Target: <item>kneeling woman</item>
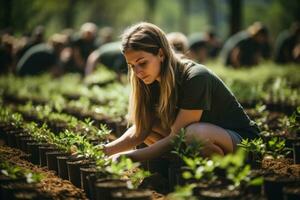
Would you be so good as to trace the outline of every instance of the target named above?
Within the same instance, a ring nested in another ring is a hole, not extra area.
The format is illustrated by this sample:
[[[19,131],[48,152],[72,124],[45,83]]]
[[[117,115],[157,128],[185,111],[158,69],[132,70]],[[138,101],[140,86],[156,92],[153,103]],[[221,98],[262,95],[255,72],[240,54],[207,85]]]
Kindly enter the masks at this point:
[[[129,112],[129,116],[133,125],[119,138],[104,146],[104,151],[114,159],[123,154],[136,161],[141,161],[155,158],[172,149],[172,142],[181,129],[185,128],[186,140],[187,144],[194,140],[198,140],[204,143],[204,148],[200,150],[203,156],[210,156],[213,154],[218,154],[222,155],[233,152],[242,138],[255,138],[259,133],[257,126],[248,118],[243,109],[229,89],[225,85],[216,75],[204,66],[189,60],[177,57],[171,48],[163,31],[155,25],[142,22],[131,27],[125,31],[122,37],[122,50],[129,68],[130,81],[132,88],[130,99]],[[143,142],[149,146],[139,149],[133,149]]]

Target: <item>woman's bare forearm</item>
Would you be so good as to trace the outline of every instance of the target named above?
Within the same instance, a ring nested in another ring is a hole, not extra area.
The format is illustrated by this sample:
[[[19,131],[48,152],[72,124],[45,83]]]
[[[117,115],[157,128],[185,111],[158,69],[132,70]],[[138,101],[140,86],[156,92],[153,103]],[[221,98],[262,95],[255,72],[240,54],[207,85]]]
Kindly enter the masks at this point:
[[[156,143],[151,145],[151,146],[140,149],[139,149],[123,154],[135,161],[141,161],[150,160],[158,157],[171,150],[173,145],[172,141],[173,141],[176,136],[177,135],[170,135],[166,137],[156,142]]]
[[[144,138],[141,136],[136,136],[135,131],[135,126],[133,126],[128,129],[127,130],[122,136],[115,140],[105,145],[104,150],[105,153],[110,156],[111,155],[121,152],[130,150],[142,143]]]

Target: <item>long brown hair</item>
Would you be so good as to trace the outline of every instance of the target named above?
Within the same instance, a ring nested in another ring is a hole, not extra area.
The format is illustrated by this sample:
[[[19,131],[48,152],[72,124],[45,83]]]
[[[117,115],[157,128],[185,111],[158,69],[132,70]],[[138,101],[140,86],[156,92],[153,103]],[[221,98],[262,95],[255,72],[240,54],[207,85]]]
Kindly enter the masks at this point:
[[[154,117],[156,112],[161,120],[161,124],[164,129],[169,129],[174,121],[176,116],[177,91],[175,74],[177,70],[183,66],[179,61],[167,40],[165,33],[157,26],[146,22],[141,22],[125,30],[122,36],[122,51],[124,54],[127,50],[144,51],[156,55],[158,54],[160,49],[163,51],[164,59],[161,64],[160,79],[160,94],[158,107],[154,112],[153,108],[154,105],[151,105],[151,99],[150,86],[147,85],[136,76],[131,68],[129,68],[129,76],[132,89],[130,97],[129,110],[129,119],[136,127],[136,133],[139,134],[143,131],[150,131]]]

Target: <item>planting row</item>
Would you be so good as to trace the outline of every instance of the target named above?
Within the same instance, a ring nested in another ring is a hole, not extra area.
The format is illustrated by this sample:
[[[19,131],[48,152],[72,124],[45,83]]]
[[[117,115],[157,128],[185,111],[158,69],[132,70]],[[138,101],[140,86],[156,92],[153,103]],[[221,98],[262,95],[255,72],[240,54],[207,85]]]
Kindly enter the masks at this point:
[[[28,155],[28,160],[42,167],[46,166],[50,170],[55,171],[59,177],[68,180],[76,186],[83,189],[90,199],[108,199],[111,194],[110,187],[117,187],[114,189],[123,189],[123,192],[120,191],[120,195],[127,195],[133,193],[132,196],[141,195],[146,199],[152,197],[154,193],[147,190],[133,190],[127,191],[128,189],[137,188],[140,183],[149,173],[139,168],[137,164],[126,158],[121,159],[119,162],[113,162],[106,157],[102,151],[99,145],[94,145],[88,141],[86,135],[80,135],[67,129],[63,132],[55,134],[48,130],[45,124],[40,128],[34,122],[28,123],[24,122],[19,114],[12,113],[7,109],[3,109],[1,113],[1,122],[2,138],[9,146],[21,149]],[[99,137],[99,144],[104,142]],[[93,174],[89,179],[86,177]]]
[[[2,89],[3,96],[10,101],[26,102],[29,100],[34,103],[50,105],[58,110],[64,109],[67,105],[74,108],[74,113],[83,112],[95,112],[118,113],[113,117],[125,117],[128,102],[129,88],[124,76],[116,80],[116,74],[107,70],[103,67],[97,72],[83,80],[78,76],[74,75],[66,75],[62,77],[54,79],[49,76],[45,75],[37,77],[26,77],[22,78],[11,75],[0,79],[0,85]],[[247,107],[253,107],[258,103],[263,101],[269,110],[278,111],[283,111],[290,114],[295,110],[296,106],[300,104],[299,93],[300,80],[298,74],[299,70],[297,66],[293,66],[282,68],[271,66],[263,66],[265,67],[254,68],[250,70],[232,70],[219,67],[213,69],[224,81],[230,88],[242,104]],[[98,108],[98,105],[106,105],[110,108],[102,110]]]
[[[228,198],[228,194],[231,199],[239,199],[243,196],[252,199],[254,194],[259,198],[266,198],[271,199],[274,197],[269,197],[272,193],[268,192],[268,179],[278,181],[281,186],[280,193],[276,196],[283,197],[283,191],[292,191],[290,195],[299,195],[297,188],[299,184],[299,174],[300,176],[299,164],[292,165],[288,158],[284,164],[286,171],[290,172],[288,175],[282,171],[282,166],[278,169],[273,167],[277,165],[268,165],[268,163],[276,162],[275,158],[284,158],[292,150],[285,147],[285,140],[276,138],[267,141],[260,139],[252,141],[245,141],[240,145],[248,152],[255,153],[259,156],[250,156],[256,159],[245,159],[245,151],[239,152],[235,155],[229,155],[223,158],[216,157],[211,160],[201,158],[199,155],[199,146],[195,145],[196,151],[193,151],[193,146],[186,148],[177,142],[174,150],[178,156],[174,158],[169,156],[168,160],[157,160],[148,162],[146,166],[153,172],[157,171],[164,176],[156,178],[156,181],[163,182],[164,178],[168,180],[162,187],[166,193],[171,192],[175,185],[188,185],[189,191],[185,194],[193,194],[196,196],[210,196],[216,194],[215,189],[211,193],[203,192],[216,187],[221,196]],[[87,177],[99,176],[101,177],[103,173],[103,160],[99,154],[99,148],[95,147],[97,151],[89,150],[92,146],[84,144],[84,140],[69,131],[58,134],[63,137],[58,140],[65,144],[69,144],[69,151],[79,153],[83,156],[83,160],[70,160],[78,164],[85,164],[86,159],[95,156],[94,162],[87,164],[93,168],[91,169],[93,175]],[[13,124],[15,128],[19,128],[22,120],[15,114],[4,114],[3,121],[9,124]],[[293,123],[293,117],[298,117],[297,113],[289,119],[295,133],[299,135],[299,124]],[[185,188],[179,187],[174,194],[168,194],[169,198],[176,198],[177,193],[183,193]],[[105,170],[112,169],[126,169],[125,164],[121,164],[120,167],[105,168]],[[256,168],[260,168],[264,167],[265,170],[251,171],[250,167],[247,163]],[[283,190],[283,182],[285,186],[290,183],[292,189],[287,189]],[[101,161],[100,166],[101,170],[96,173],[98,161]],[[93,189],[89,189],[90,198],[94,197]],[[143,182],[144,186],[150,188],[154,186]],[[167,169],[167,171],[160,171],[156,169]],[[265,180],[263,186],[260,180]],[[51,141],[52,136],[46,140]],[[259,184],[253,187],[253,183]],[[45,137],[47,133],[41,134]],[[41,164],[42,159],[40,158],[39,163]],[[70,168],[68,163],[66,169]],[[57,149],[50,149],[50,152]],[[87,178],[88,181],[94,178]],[[45,131],[45,127],[40,128]],[[6,143],[10,143],[9,138]],[[58,141],[56,146],[60,146]],[[70,177],[64,177],[72,180]],[[34,130],[35,133],[40,131]],[[80,170],[75,173],[79,174]],[[181,134],[181,138],[185,134]],[[256,163],[264,163],[258,165]],[[76,184],[79,185],[79,180]],[[206,185],[203,188],[202,184]],[[25,125],[23,128],[29,126]],[[68,157],[66,160],[72,158]],[[58,161],[59,157],[56,156]],[[263,179],[258,177],[264,177]]]
[[[0,176],[0,198],[3,199],[50,199],[80,199],[87,199],[83,191],[77,188],[68,181],[58,178],[53,172],[48,170],[44,168],[39,167],[25,160],[28,159],[28,154],[26,154],[22,151],[5,146],[0,146],[0,154],[1,160],[0,167],[1,171]]]

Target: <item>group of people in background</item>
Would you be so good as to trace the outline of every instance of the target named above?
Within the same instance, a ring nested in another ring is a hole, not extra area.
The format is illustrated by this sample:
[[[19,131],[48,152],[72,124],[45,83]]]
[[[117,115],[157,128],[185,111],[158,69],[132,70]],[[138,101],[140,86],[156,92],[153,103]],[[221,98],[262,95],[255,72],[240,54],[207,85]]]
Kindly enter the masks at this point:
[[[25,36],[18,38],[7,32],[1,32],[0,47],[0,74],[11,72],[20,75],[34,75],[49,71],[56,75],[63,74],[69,72],[77,72],[84,76],[93,72],[96,66],[100,63],[109,67],[119,73],[127,73],[127,67],[126,61],[120,50],[121,42],[114,40],[114,32],[112,28],[108,27],[104,27],[99,30],[96,24],[89,22],[82,24],[79,31],[75,31],[71,29],[64,30],[60,33],[54,33],[47,41],[45,38],[45,29],[42,25],[35,28],[30,36]],[[236,68],[254,66],[258,64],[263,60],[272,60],[279,64],[296,63],[300,63],[300,22],[293,23],[289,29],[281,32],[277,37],[274,44],[271,44],[270,35],[266,26],[259,22],[255,22],[247,28],[233,35],[223,43],[212,29],[203,33],[194,33],[188,37],[180,32],[167,33],[167,38],[176,53],[180,54],[199,63],[204,63],[210,59],[215,59],[220,57],[225,66]]]

